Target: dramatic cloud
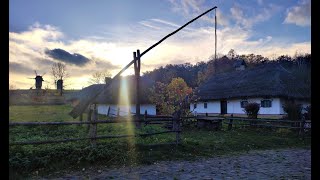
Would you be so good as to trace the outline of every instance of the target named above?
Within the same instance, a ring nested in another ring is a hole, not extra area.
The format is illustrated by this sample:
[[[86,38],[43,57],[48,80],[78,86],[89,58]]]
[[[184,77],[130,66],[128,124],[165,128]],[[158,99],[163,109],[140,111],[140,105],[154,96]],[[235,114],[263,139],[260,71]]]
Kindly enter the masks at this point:
[[[20,88],[28,88],[32,86],[34,82],[24,78],[28,75],[32,77],[34,75],[33,70],[37,70],[41,74],[47,72],[46,80],[51,82],[50,71],[52,64],[59,61],[70,62],[80,62],[69,57],[79,56],[68,52],[79,54],[87,59],[91,59],[85,63],[82,59],[82,66],[67,65],[67,71],[69,76],[66,82],[69,86],[66,88],[73,88],[78,89],[88,86],[88,82],[93,72],[106,70],[110,71],[113,76],[133,59],[133,51],[138,49],[142,52],[166,35],[170,33],[180,25],[166,20],[156,18],[143,20],[143,23],[136,23],[125,30],[127,39],[109,38],[104,38],[107,36],[96,36],[95,38],[67,39],[61,40],[64,35],[60,30],[51,26],[45,26],[39,25],[38,28],[19,33],[9,32],[9,56],[10,70],[9,75],[10,81]],[[167,64],[175,64],[188,63],[195,64],[201,61],[207,61],[214,53],[214,26],[201,26],[199,27],[189,27],[169,38],[158,46],[150,51],[142,57],[142,65],[141,69],[142,73]],[[277,55],[287,54],[291,56],[298,50],[304,53],[310,53],[310,42],[284,42],[270,36],[261,37],[261,39],[251,40],[253,32],[240,26],[231,26],[227,27],[220,27],[217,31],[218,43],[217,52],[221,54],[226,54],[230,49],[234,49],[239,54],[247,54],[252,53],[259,54],[270,57]],[[123,75],[133,74],[133,69],[131,66]],[[38,43],[32,43],[32,40],[27,37],[32,34]],[[59,34],[59,36],[48,36],[48,34]],[[54,87],[52,82],[49,86]],[[158,31],[154,28],[160,28]]]
[[[54,81],[50,73],[52,64],[61,61],[80,65],[82,66],[68,65],[67,63],[67,71],[69,76],[65,83],[72,84],[67,88],[79,88],[87,86],[87,82],[93,72],[101,70],[107,70],[114,74],[120,67],[121,62],[117,61],[109,61],[107,56],[109,52],[113,51],[116,47],[114,43],[103,43],[90,40],[91,41],[83,40],[67,41],[63,33],[56,27],[49,25],[43,25],[36,23],[26,31],[20,32],[9,32],[9,80],[19,88],[30,88],[34,82],[25,78],[26,76],[30,77],[34,77],[34,70],[41,74],[47,73],[45,78],[48,82],[43,85],[54,89]],[[74,55],[67,52],[76,52]],[[65,41],[61,41],[63,37]],[[88,59],[92,59],[89,62]]]
[[[55,49],[51,50],[47,49],[49,50],[45,50],[45,54],[46,54],[52,58],[71,64],[82,66],[89,62],[90,60],[84,56],[80,54],[74,53],[75,54],[70,54],[70,53],[62,49]]]
[[[284,21],[285,24],[295,24],[298,26],[310,26],[311,24],[311,1],[309,0],[304,0],[300,2],[298,6],[295,6],[287,9],[287,12],[286,17]]]

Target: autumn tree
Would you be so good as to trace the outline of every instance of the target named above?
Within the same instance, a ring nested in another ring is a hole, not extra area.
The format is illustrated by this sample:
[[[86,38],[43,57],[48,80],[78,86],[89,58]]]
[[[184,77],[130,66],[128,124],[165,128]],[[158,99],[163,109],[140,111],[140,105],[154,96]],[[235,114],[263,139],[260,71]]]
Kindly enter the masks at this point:
[[[167,85],[163,83],[157,82],[155,86],[151,89],[152,96],[150,98],[151,102],[155,103],[158,108],[160,114],[172,114],[176,111],[182,108],[183,108],[183,106],[186,102],[188,98],[188,97],[192,92],[192,88],[188,87],[186,83],[183,79],[178,77],[179,78],[173,78],[171,82]],[[185,112],[188,110],[184,108],[183,111]]]
[[[161,82],[156,82],[154,86],[150,89],[151,96],[149,97],[150,101],[156,105],[157,109],[157,111],[161,114],[170,114],[167,112],[171,112],[174,110],[168,104],[168,97],[166,93],[166,84],[165,84]]]

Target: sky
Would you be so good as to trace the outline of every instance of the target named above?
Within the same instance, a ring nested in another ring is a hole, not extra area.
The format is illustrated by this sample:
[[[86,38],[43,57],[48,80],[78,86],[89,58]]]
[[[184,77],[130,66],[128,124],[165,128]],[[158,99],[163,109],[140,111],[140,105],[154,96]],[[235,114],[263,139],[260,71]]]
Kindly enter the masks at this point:
[[[311,0],[239,0],[235,1],[227,0],[109,0],[97,0],[93,1],[81,0],[57,0],[53,1],[33,0],[9,0],[9,84],[18,89],[28,89],[34,86],[34,79],[35,75],[34,70],[40,75],[44,74],[43,88],[55,88],[51,73],[52,64],[59,62],[65,63],[68,75],[64,82],[66,89],[80,89],[90,85],[89,80],[93,73],[100,71],[108,71],[114,76],[133,59],[133,52],[138,49],[142,52],[168,34],[172,32],[190,20],[211,8],[217,6],[216,12],[212,11],[194,22],[150,51],[141,58],[141,69],[142,73],[167,64],[196,63],[202,61],[208,61],[214,54],[214,18],[215,12],[217,17],[217,54],[227,54],[230,49],[234,49],[237,54],[259,54],[272,59],[280,55],[286,55],[293,56],[297,53],[311,53]],[[129,67],[122,75],[134,74],[133,67]]]

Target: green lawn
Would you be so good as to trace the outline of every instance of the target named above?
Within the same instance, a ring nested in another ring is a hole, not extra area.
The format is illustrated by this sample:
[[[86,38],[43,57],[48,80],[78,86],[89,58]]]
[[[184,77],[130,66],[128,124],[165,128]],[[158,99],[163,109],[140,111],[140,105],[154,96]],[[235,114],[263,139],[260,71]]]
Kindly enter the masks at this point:
[[[68,114],[72,109],[73,108],[69,105],[41,105],[33,106],[35,105],[32,105],[28,106],[9,106],[9,120],[12,122],[30,122],[53,121],[57,122],[68,121],[74,121],[74,119],[70,116]]]
[[[230,131],[224,125],[221,131],[212,131],[197,129],[191,125],[183,127],[181,138],[181,143],[178,147],[170,145],[156,146],[149,146],[150,144],[175,142],[175,134],[164,134],[142,138],[125,138],[98,140],[97,147],[91,147],[89,140],[65,143],[40,145],[9,146],[9,158],[10,174],[17,177],[22,176],[29,175],[36,171],[43,174],[64,169],[73,169],[95,165],[96,166],[115,166],[132,165],[154,163],[155,161],[185,159],[191,160],[200,157],[210,157],[223,154],[244,152],[257,149],[278,149],[276,148],[310,147],[310,140],[303,140],[297,136],[297,133],[284,129],[277,130],[265,129],[250,129],[252,128],[241,129],[237,128]],[[88,136],[87,125],[68,125],[66,126],[58,126],[10,127],[9,133],[9,142],[24,141],[35,140],[33,141],[82,137]],[[18,122],[21,121],[69,121],[73,120],[68,114],[72,108],[69,106],[62,105],[58,106],[10,106],[10,121]],[[98,135],[105,135],[158,132],[166,130],[159,125],[145,126],[138,130],[123,123],[115,124],[102,124],[98,125]]]

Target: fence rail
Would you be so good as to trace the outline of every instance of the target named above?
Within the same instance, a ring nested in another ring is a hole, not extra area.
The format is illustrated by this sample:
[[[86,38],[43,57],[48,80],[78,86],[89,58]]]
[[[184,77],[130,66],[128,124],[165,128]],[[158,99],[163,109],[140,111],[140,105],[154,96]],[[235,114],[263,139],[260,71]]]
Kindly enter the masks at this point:
[[[56,140],[37,141],[31,141],[19,142],[9,143],[9,145],[36,145],[45,144],[58,143],[69,142],[85,140],[102,139],[118,138],[133,137],[143,137],[155,135],[167,133],[172,133],[177,132],[179,131],[163,131],[161,132],[152,133],[140,134],[136,134],[120,135],[116,135],[108,136],[110,135],[91,137],[73,138],[68,139]]]
[[[112,123],[117,123],[134,122],[165,122],[172,121],[172,119],[168,119],[158,120],[157,119],[153,120],[133,120],[122,118],[124,119],[108,120],[99,120],[91,122],[86,121],[84,122],[75,121],[65,122],[13,122],[9,123],[9,126],[27,126],[44,125],[70,125],[79,124],[77,125],[84,124],[95,124]]]

